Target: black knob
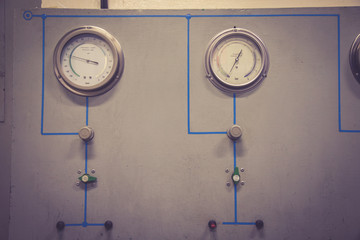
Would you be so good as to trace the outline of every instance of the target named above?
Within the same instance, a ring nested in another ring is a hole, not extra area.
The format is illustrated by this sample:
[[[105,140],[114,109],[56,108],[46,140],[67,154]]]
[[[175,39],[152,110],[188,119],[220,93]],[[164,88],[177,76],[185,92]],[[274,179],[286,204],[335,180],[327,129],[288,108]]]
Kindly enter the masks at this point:
[[[217,226],[217,225],[215,220],[210,220],[208,223],[208,228],[209,226],[210,230],[215,230]]]
[[[112,221],[107,220],[104,225],[106,229],[107,230],[108,230],[112,229],[113,225]]]
[[[60,231],[62,231],[65,227],[65,223],[63,221],[59,221],[58,223],[57,221],[56,228]]]
[[[256,220],[255,224],[257,229],[262,229],[264,226],[264,222],[261,220]]]

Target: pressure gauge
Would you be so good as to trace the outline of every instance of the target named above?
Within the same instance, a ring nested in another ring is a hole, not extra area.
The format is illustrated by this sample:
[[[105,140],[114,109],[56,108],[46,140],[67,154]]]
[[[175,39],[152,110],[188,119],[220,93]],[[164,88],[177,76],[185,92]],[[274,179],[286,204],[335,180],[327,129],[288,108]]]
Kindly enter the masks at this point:
[[[205,66],[208,79],[220,90],[230,93],[239,93],[250,90],[260,83],[266,76],[269,68],[269,61],[268,52],[263,42],[253,33],[245,29],[237,28],[233,28],[221,32],[212,38],[207,47],[205,58]]]
[[[55,48],[54,57],[54,71],[56,76],[59,81],[65,88],[74,93],[81,96],[96,96],[104,93],[111,89],[118,81],[122,74],[124,67],[124,57],[121,46],[113,36],[105,30],[98,27],[90,26],[84,26],[72,30],[65,34],[60,40]]]
[[[360,33],[355,39],[350,49],[349,58],[351,69],[354,76],[356,80],[360,83]]]

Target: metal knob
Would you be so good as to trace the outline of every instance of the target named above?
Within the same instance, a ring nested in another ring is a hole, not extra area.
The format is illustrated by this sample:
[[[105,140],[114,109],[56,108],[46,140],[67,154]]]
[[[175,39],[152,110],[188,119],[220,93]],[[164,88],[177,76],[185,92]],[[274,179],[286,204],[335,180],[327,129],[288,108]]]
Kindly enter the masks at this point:
[[[241,138],[242,134],[242,130],[241,130],[240,126],[236,125],[233,125],[232,127],[228,129],[227,134],[230,139],[234,141],[235,141]]]
[[[83,141],[88,142],[92,140],[94,136],[94,132],[92,128],[87,126],[86,126],[82,128],[81,128],[78,134],[79,134],[79,136]]]

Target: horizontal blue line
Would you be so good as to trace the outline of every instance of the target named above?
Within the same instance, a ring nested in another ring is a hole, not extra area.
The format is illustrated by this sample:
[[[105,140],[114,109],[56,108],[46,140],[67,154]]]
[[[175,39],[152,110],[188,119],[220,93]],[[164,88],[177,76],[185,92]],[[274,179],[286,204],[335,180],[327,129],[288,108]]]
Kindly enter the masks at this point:
[[[169,17],[170,18],[186,18],[190,17],[193,18],[193,17],[197,18],[216,17],[333,17],[337,16],[338,18],[339,14],[268,14],[260,15],[262,14],[254,15],[47,15],[43,14],[45,15],[32,15],[32,17],[44,17],[49,18],[47,17],[60,18],[82,18],[80,17],[89,18],[157,18],[155,17],[165,18]]]
[[[78,133],[40,133],[43,135],[78,135]]]
[[[70,226],[68,227],[73,226],[81,226],[85,227],[90,226],[104,226],[104,223],[84,223],[86,224],[82,223],[80,224],[65,224],[65,226]]]
[[[355,133],[359,133],[360,131],[360,130],[343,130],[341,129],[338,131],[343,132],[349,132],[352,133],[350,132]]]
[[[261,14],[259,15],[191,15],[191,17],[299,17],[324,16],[339,16],[339,14],[267,14],[261,15]]]
[[[65,224],[65,226],[82,226],[84,224]]]
[[[223,222],[223,225],[256,225],[256,223],[254,222]]]
[[[188,132],[188,134],[227,134],[227,132]]]
[[[47,19],[48,18],[50,17],[57,18],[72,18],[70,17],[79,18],[83,17],[86,18],[137,18],[141,17],[146,18],[150,18],[159,17],[164,18],[168,17],[179,18],[183,18],[187,16],[185,15],[45,15]],[[43,17],[43,15],[33,15],[33,17]]]
[[[89,223],[86,225],[91,226],[104,226],[104,223]]]

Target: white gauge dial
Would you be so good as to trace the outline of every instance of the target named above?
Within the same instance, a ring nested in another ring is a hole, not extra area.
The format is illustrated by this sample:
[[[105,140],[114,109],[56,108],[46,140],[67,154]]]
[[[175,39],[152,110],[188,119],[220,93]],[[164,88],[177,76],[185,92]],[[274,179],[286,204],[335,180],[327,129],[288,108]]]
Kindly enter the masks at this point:
[[[54,57],[54,67],[56,76],[62,85],[73,93],[83,96],[95,96],[103,93],[111,89],[120,77],[122,73],[124,65],[124,57],[119,43],[108,33],[104,30],[96,27],[86,26],[71,31],[64,36],[59,42],[55,50]]]
[[[224,91],[227,92],[237,93],[251,89],[266,76],[268,69],[268,57],[266,49],[264,45],[259,38],[247,30],[235,28],[224,31],[217,35],[211,40],[206,53],[205,64],[208,78],[215,86]]]
[[[109,44],[97,36],[95,35],[89,35],[87,34],[76,37],[66,44],[61,55],[61,67],[66,77],[75,85],[82,87],[93,87],[100,83],[109,76],[114,65],[114,57]]]

